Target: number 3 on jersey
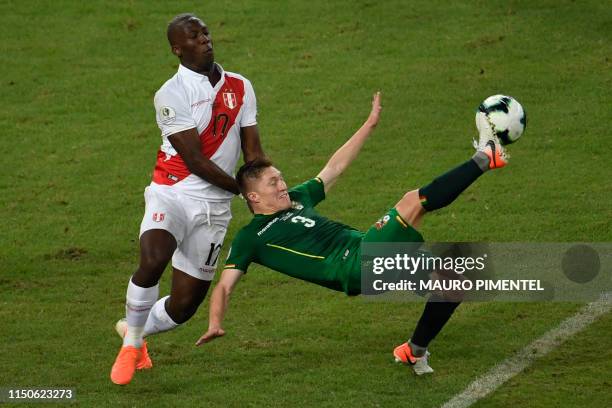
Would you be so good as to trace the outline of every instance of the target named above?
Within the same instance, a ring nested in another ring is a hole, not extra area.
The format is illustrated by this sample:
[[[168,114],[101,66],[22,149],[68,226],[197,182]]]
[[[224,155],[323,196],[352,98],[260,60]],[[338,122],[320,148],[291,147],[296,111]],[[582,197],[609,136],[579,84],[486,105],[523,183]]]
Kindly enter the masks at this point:
[[[310,228],[314,226],[315,225],[315,221],[309,218],[301,216],[295,216],[290,220],[294,223],[303,223],[306,228]]]

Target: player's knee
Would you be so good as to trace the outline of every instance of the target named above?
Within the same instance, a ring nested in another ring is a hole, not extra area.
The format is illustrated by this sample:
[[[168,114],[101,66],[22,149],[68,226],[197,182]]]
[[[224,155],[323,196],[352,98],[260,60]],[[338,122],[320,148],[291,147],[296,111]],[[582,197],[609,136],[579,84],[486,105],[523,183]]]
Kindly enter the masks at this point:
[[[169,259],[153,254],[141,254],[139,266],[132,277],[132,281],[138,286],[147,287],[153,286],[158,283],[165,268],[169,261]]]
[[[425,212],[421,204],[419,199],[418,190],[413,190],[408,192],[407,192],[397,204],[396,209],[401,217],[406,221],[412,225],[418,224],[422,216]]]
[[[445,291],[441,293],[439,297],[440,297],[441,301],[451,303],[456,303],[457,306],[464,300],[465,296],[464,292],[460,290],[456,290],[458,291]]]
[[[161,274],[167,265],[170,260],[167,256],[151,251],[153,252],[142,253],[141,256],[139,269],[148,274],[155,274],[153,275]]]
[[[422,208],[419,197],[418,190],[411,190],[413,191],[406,192],[402,198],[401,201],[404,205],[412,209],[420,210]]]

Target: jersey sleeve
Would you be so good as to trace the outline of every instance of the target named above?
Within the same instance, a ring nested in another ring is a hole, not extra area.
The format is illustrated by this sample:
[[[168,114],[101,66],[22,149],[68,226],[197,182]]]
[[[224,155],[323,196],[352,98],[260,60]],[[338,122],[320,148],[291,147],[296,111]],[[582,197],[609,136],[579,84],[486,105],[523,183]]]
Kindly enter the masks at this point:
[[[224,269],[237,269],[245,273],[247,272],[248,267],[254,260],[254,253],[253,248],[255,244],[242,229],[234,239],[231,245],[225,264]]]
[[[316,177],[290,189],[289,194],[292,200],[301,202],[303,205],[313,207],[323,200],[325,199],[325,194],[323,182],[319,177]]]
[[[156,112],[156,120],[161,132],[162,136],[166,137],[185,130],[198,127],[191,113],[190,107],[185,95],[179,89],[162,88],[156,94],[154,100],[154,104]]]
[[[244,84],[244,90],[243,111],[242,116],[240,122],[240,128],[244,127],[253,126],[257,124],[256,115],[257,117],[257,108],[255,92],[251,83],[247,78],[243,78]]]

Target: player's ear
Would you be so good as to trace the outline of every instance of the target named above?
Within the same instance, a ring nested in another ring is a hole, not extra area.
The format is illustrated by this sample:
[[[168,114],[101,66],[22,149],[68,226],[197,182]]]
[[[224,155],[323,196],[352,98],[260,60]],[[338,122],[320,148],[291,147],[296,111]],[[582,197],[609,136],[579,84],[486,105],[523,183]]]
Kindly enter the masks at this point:
[[[178,57],[180,58],[182,55],[182,53],[180,47],[173,45],[171,48],[172,53]]]
[[[259,197],[257,193],[255,192],[248,192],[247,194],[246,192],[246,197],[249,202],[259,202]]]

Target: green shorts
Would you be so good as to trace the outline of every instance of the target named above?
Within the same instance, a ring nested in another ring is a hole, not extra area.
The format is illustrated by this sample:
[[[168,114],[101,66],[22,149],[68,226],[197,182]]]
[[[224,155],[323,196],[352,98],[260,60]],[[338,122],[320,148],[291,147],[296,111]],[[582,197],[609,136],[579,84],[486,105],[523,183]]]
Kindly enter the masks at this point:
[[[423,236],[400,216],[395,208],[392,208],[371,227],[368,229],[363,238],[363,242],[424,242]]]
[[[361,239],[361,242],[376,242],[380,243],[391,242],[424,242],[423,236],[400,216],[395,208],[392,208],[371,227],[369,228]],[[350,269],[344,276],[349,279],[344,284],[344,291],[349,295],[357,295],[361,293],[361,249],[355,253],[357,258]]]

